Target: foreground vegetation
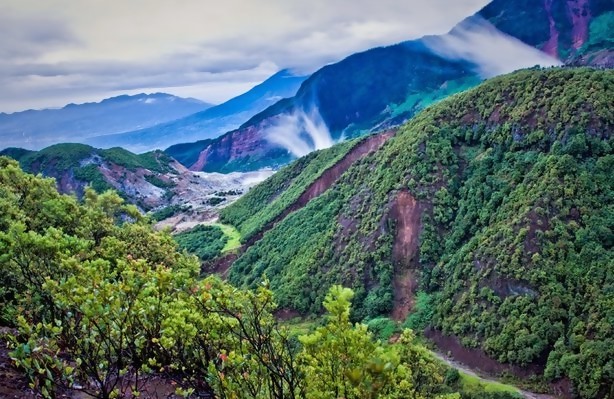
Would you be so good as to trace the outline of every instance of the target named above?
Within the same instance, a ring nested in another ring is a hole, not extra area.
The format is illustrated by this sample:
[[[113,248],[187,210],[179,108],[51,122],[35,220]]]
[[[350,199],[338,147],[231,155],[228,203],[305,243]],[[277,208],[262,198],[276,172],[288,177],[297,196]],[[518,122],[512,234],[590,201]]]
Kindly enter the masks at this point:
[[[0,156],[0,204],[4,211],[0,217],[0,297],[2,325],[12,325],[15,331],[9,335],[12,360],[27,374],[33,388],[46,398],[53,398],[71,389],[82,391],[96,398],[130,398],[154,394],[148,382],[154,375],[177,386],[176,393],[187,397],[211,394],[221,398],[460,398],[454,387],[445,383],[446,369],[432,360],[426,351],[416,343],[410,330],[403,332],[397,345],[387,345],[375,340],[366,325],[350,323],[351,290],[337,285],[331,288],[324,301],[327,316],[323,325],[297,339],[273,318],[275,303],[266,282],[254,291],[237,289],[215,277],[198,278],[199,263],[196,258],[179,253],[174,240],[166,233],[153,231],[145,218],[113,192],[99,194],[87,189],[83,202],[57,193],[53,180],[25,174],[15,161]],[[494,397],[473,392],[463,394],[467,398]]]
[[[543,367],[547,379],[570,378],[576,396],[588,398],[614,396],[614,315],[612,311],[614,279],[614,179],[610,176],[614,165],[614,107],[611,100],[614,83],[613,70],[557,69],[522,71],[488,81],[477,88],[445,100],[416,116],[376,153],[354,164],[334,187],[279,222],[241,256],[230,269],[229,280],[237,286],[255,287],[266,274],[281,306],[316,315],[330,286],[338,283],[352,288],[356,295],[352,316],[355,321],[387,314],[394,308],[394,277],[409,267],[420,282],[417,313],[410,316],[409,324],[422,327],[432,326],[460,338],[465,346],[481,349],[499,362]],[[398,220],[390,216],[399,192],[408,192],[417,202],[421,215],[418,251],[407,259],[393,259]],[[257,198],[255,190],[224,211],[230,222],[245,226],[239,215],[242,204],[257,203],[257,209],[268,209],[283,193]],[[299,190],[292,180],[276,182],[275,187]],[[264,226],[268,218],[248,221],[251,226]]]

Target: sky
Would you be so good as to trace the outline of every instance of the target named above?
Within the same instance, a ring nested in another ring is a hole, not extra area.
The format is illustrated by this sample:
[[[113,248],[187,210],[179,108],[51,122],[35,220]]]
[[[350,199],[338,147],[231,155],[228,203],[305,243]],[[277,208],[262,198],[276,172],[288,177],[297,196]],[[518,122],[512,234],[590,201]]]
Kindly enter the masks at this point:
[[[426,35],[445,33],[462,20],[487,4],[488,0],[257,0],[0,0],[0,113],[62,106],[66,104],[101,100],[114,95],[159,92],[165,92],[218,104],[246,91],[281,69],[289,68],[297,73],[308,74],[329,63],[338,61],[353,53],[378,46],[392,44]]]

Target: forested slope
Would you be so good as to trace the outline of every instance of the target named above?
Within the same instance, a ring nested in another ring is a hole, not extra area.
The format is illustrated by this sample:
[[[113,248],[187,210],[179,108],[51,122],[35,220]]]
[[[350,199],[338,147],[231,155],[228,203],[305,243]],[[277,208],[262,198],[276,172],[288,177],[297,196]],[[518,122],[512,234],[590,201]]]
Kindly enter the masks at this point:
[[[416,340],[411,330],[404,331],[394,346],[377,340],[366,325],[352,324],[349,317],[353,292],[347,288],[333,286],[323,302],[328,314],[319,327],[298,334],[279,324],[273,315],[276,305],[265,281],[256,291],[238,290],[214,276],[199,278],[197,258],[181,254],[168,232],[156,232],[134,206],[125,204],[112,190],[99,195],[87,188],[83,200],[57,193],[54,180],[23,173],[16,161],[0,156],[0,312],[0,397],[84,398],[244,398],[309,399],[313,398],[452,399],[518,399],[513,387],[466,385],[457,373],[435,360]],[[221,238],[212,231],[200,230],[210,236],[203,239],[212,245]]]
[[[589,398],[607,395],[614,379],[614,315],[612,311],[614,276],[614,179],[610,176],[614,163],[612,132],[614,125],[614,72],[588,69],[524,70],[494,79],[425,110],[407,124],[377,152],[356,162],[333,187],[277,223],[241,256],[230,269],[230,282],[252,287],[266,274],[281,305],[307,313],[320,312],[320,303],[331,283],[343,283],[357,292],[353,315],[357,319],[388,313],[401,304],[411,311],[417,289],[425,292],[434,315],[428,324],[461,338],[464,345],[483,348],[488,355],[502,362],[543,365],[548,379],[570,378],[578,395]],[[242,203],[252,202],[256,191],[247,195]],[[401,279],[414,284],[398,284]]]

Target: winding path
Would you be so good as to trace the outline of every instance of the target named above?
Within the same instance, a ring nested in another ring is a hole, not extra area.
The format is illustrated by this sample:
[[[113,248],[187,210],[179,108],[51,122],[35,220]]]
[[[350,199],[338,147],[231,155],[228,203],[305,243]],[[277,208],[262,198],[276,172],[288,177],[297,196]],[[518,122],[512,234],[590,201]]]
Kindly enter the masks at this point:
[[[430,351],[435,357],[449,366],[459,370],[464,373],[477,378],[481,381],[492,383],[500,383],[499,381],[477,374],[476,372],[464,365],[438,352]],[[524,399],[557,399],[557,397],[552,395],[535,393],[524,390],[514,386]]]

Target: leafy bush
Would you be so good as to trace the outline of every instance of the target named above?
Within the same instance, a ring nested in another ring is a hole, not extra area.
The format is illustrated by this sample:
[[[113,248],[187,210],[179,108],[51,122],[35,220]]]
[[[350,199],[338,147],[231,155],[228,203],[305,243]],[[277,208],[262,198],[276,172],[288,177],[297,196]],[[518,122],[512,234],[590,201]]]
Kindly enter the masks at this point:
[[[174,238],[177,242],[180,249],[187,251],[198,256],[201,261],[211,260],[220,255],[228,240],[228,238],[219,226],[213,225],[199,225],[192,229],[175,235]]]
[[[150,218],[154,221],[161,221],[171,217],[181,212],[189,209],[189,207],[185,205],[170,205],[168,206],[153,212],[149,214]]]
[[[393,335],[399,331],[396,322],[388,318],[384,317],[380,317],[367,321],[366,324],[368,328],[374,335],[378,339],[382,341],[387,342]]]
[[[416,296],[416,301],[414,307],[403,324],[403,328],[410,328],[414,330],[423,330],[431,323],[434,312],[434,303],[435,299],[432,294],[429,294],[423,291],[419,291]]]
[[[211,206],[215,206],[226,201],[227,200],[223,197],[213,196],[215,197],[208,198],[206,201],[207,204]]]

